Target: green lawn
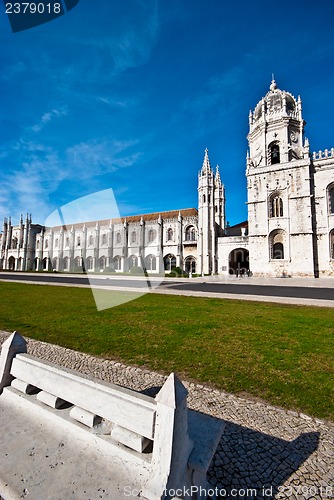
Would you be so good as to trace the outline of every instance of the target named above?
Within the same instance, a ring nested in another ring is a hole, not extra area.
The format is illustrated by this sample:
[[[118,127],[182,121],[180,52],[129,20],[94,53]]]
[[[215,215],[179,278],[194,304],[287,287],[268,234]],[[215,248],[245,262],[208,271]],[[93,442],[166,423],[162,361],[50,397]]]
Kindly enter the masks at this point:
[[[298,410],[322,418],[334,419],[333,402],[333,351],[334,309],[323,308],[165,295],[145,295],[138,299],[98,313],[90,289],[5,283],[0,283],[1,302],[0,317],[0,329],[11,331],[16,330],[29,337],[89,353],[147,367],[164,372],[176,371],[181,377],[211,384],[220,389],[235,393],[245,393],[262,398],[271,403]]]

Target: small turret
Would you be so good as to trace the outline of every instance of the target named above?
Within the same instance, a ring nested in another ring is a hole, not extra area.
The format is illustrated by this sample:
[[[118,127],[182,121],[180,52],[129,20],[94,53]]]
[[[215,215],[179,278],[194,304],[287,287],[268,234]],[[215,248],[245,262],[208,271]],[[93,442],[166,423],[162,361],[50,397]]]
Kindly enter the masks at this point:
[[[208,148],[206,148],[202,167],[201,171],[201,175],[204,176],[212,174],[212,171],[209,159],[208,152]]]
[[[216,167],[215,180],[215,185],[217,186],[221,186],[222,184],[219,170],[219,166],[217,163]]]
[[[4,249],[6,245],[7,233],[8,223],[7,218],[4,218],[3,224],[2,237],[1,245],[3,249]]]
[[[8,218],[7,233],[7,237],[6,246],[9,250],[11,248],[12,238],[12,228],[11,217]]]

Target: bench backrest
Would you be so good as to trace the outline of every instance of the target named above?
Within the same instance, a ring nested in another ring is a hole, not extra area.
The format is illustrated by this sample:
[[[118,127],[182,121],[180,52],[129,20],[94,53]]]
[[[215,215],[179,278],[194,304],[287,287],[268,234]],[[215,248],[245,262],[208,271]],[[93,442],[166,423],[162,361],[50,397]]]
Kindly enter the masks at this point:
[[[149,439],[154,439],[154,426],[156,410],[156,404],[153,398],[135,392],[97,379],[86,378],[71,370],[59,367],[26,354],[17,354],[13,360],[10,372],[12,376],[48,393],[60,398],[65,401],[83,409],[111,422],[119,425]]]

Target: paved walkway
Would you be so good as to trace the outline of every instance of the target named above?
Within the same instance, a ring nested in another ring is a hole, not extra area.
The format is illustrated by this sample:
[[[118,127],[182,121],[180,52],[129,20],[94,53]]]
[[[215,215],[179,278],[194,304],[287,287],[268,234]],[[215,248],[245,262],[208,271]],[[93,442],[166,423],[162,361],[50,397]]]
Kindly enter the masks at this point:
[[[223,276],[219,275],[199,277],[187,279],[183,278],[174,278],[150,277],[152,288],[142,288],[132,285],[134,281],[146,284],[147,278],[135,276],[95,274],[82,275],[78,274],[25,273],[10,273],[11,277],[3,281],[22,282],[23,278],[26,283],[59,286],[91,287],[102,290],[134,293],[138,294],[150,293],[204,297],[239,300],[258,301],[296,305],[327,307],[334,308],[334,300],[329,300],[316,298],[303,298],[296,296],[287,296],[266,294],[266,287],[287,287],[330,288],[334,296],[334,278],[329,277],[317,279],[313,278],[278,278],[238,277],[230,275]],[[215,285],[223,284],[234,285],[239,285],[237,292],[229,293],[223,289],[216,291],[201,290],[188,290],[187,285],[197,284],[205,283]],[[243,285],[252,285],[263,288],[263,295],[250,293],[249,286],[245,286],[243,291]],[[63,282],[64,278],[75,279],[75,282]],[[0,276],[0,281],[8,274],[5,270]],[[51,281],[44,281],[48,277]],[[181,286],[176,288],[175,283]],[[106,296],[106,301],[111,300]],[[181,284],[186,285],[183,289]],[[90,283],[86,282],[88,277]],[[104,281],[107,285],[103,285]]]
[[[234,499],[257,498],[280,498],[297,500],[334,498],[334,423],[312,418],[306,415],[280,409],[262,402],[238,397],[197,384],[184,382],[189,391],[188,401],[189,407],[225,420],[227,424],[209,471],[209,480],[212,488],[220,492],[220,498]],[[153,395],[164,382],[166,377],[157,373],[69,350],[61,347],[28,339],[28,352],[41,358],[101,379]],[[9,333],[0,332],[0,345]]]

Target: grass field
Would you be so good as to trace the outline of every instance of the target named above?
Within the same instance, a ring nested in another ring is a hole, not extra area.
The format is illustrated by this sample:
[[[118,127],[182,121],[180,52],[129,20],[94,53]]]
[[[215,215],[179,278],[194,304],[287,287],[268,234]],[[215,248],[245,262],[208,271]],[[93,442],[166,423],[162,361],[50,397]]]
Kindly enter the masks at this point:
[[[117,307],[98,312],[90,289],[31,285],[11,283],[0,283],[1,302],[0,317],[0,329],[9,331],[18,330],[22,334],[35,339],[57,344],[76,350],[147,367],[167,373],[175,370],[181,377],[209,384],[226,391],[251,395],[283,407],[298,410],[321,418],[334,419],[333,401],[334,309],[227,300],[150,294]]]

